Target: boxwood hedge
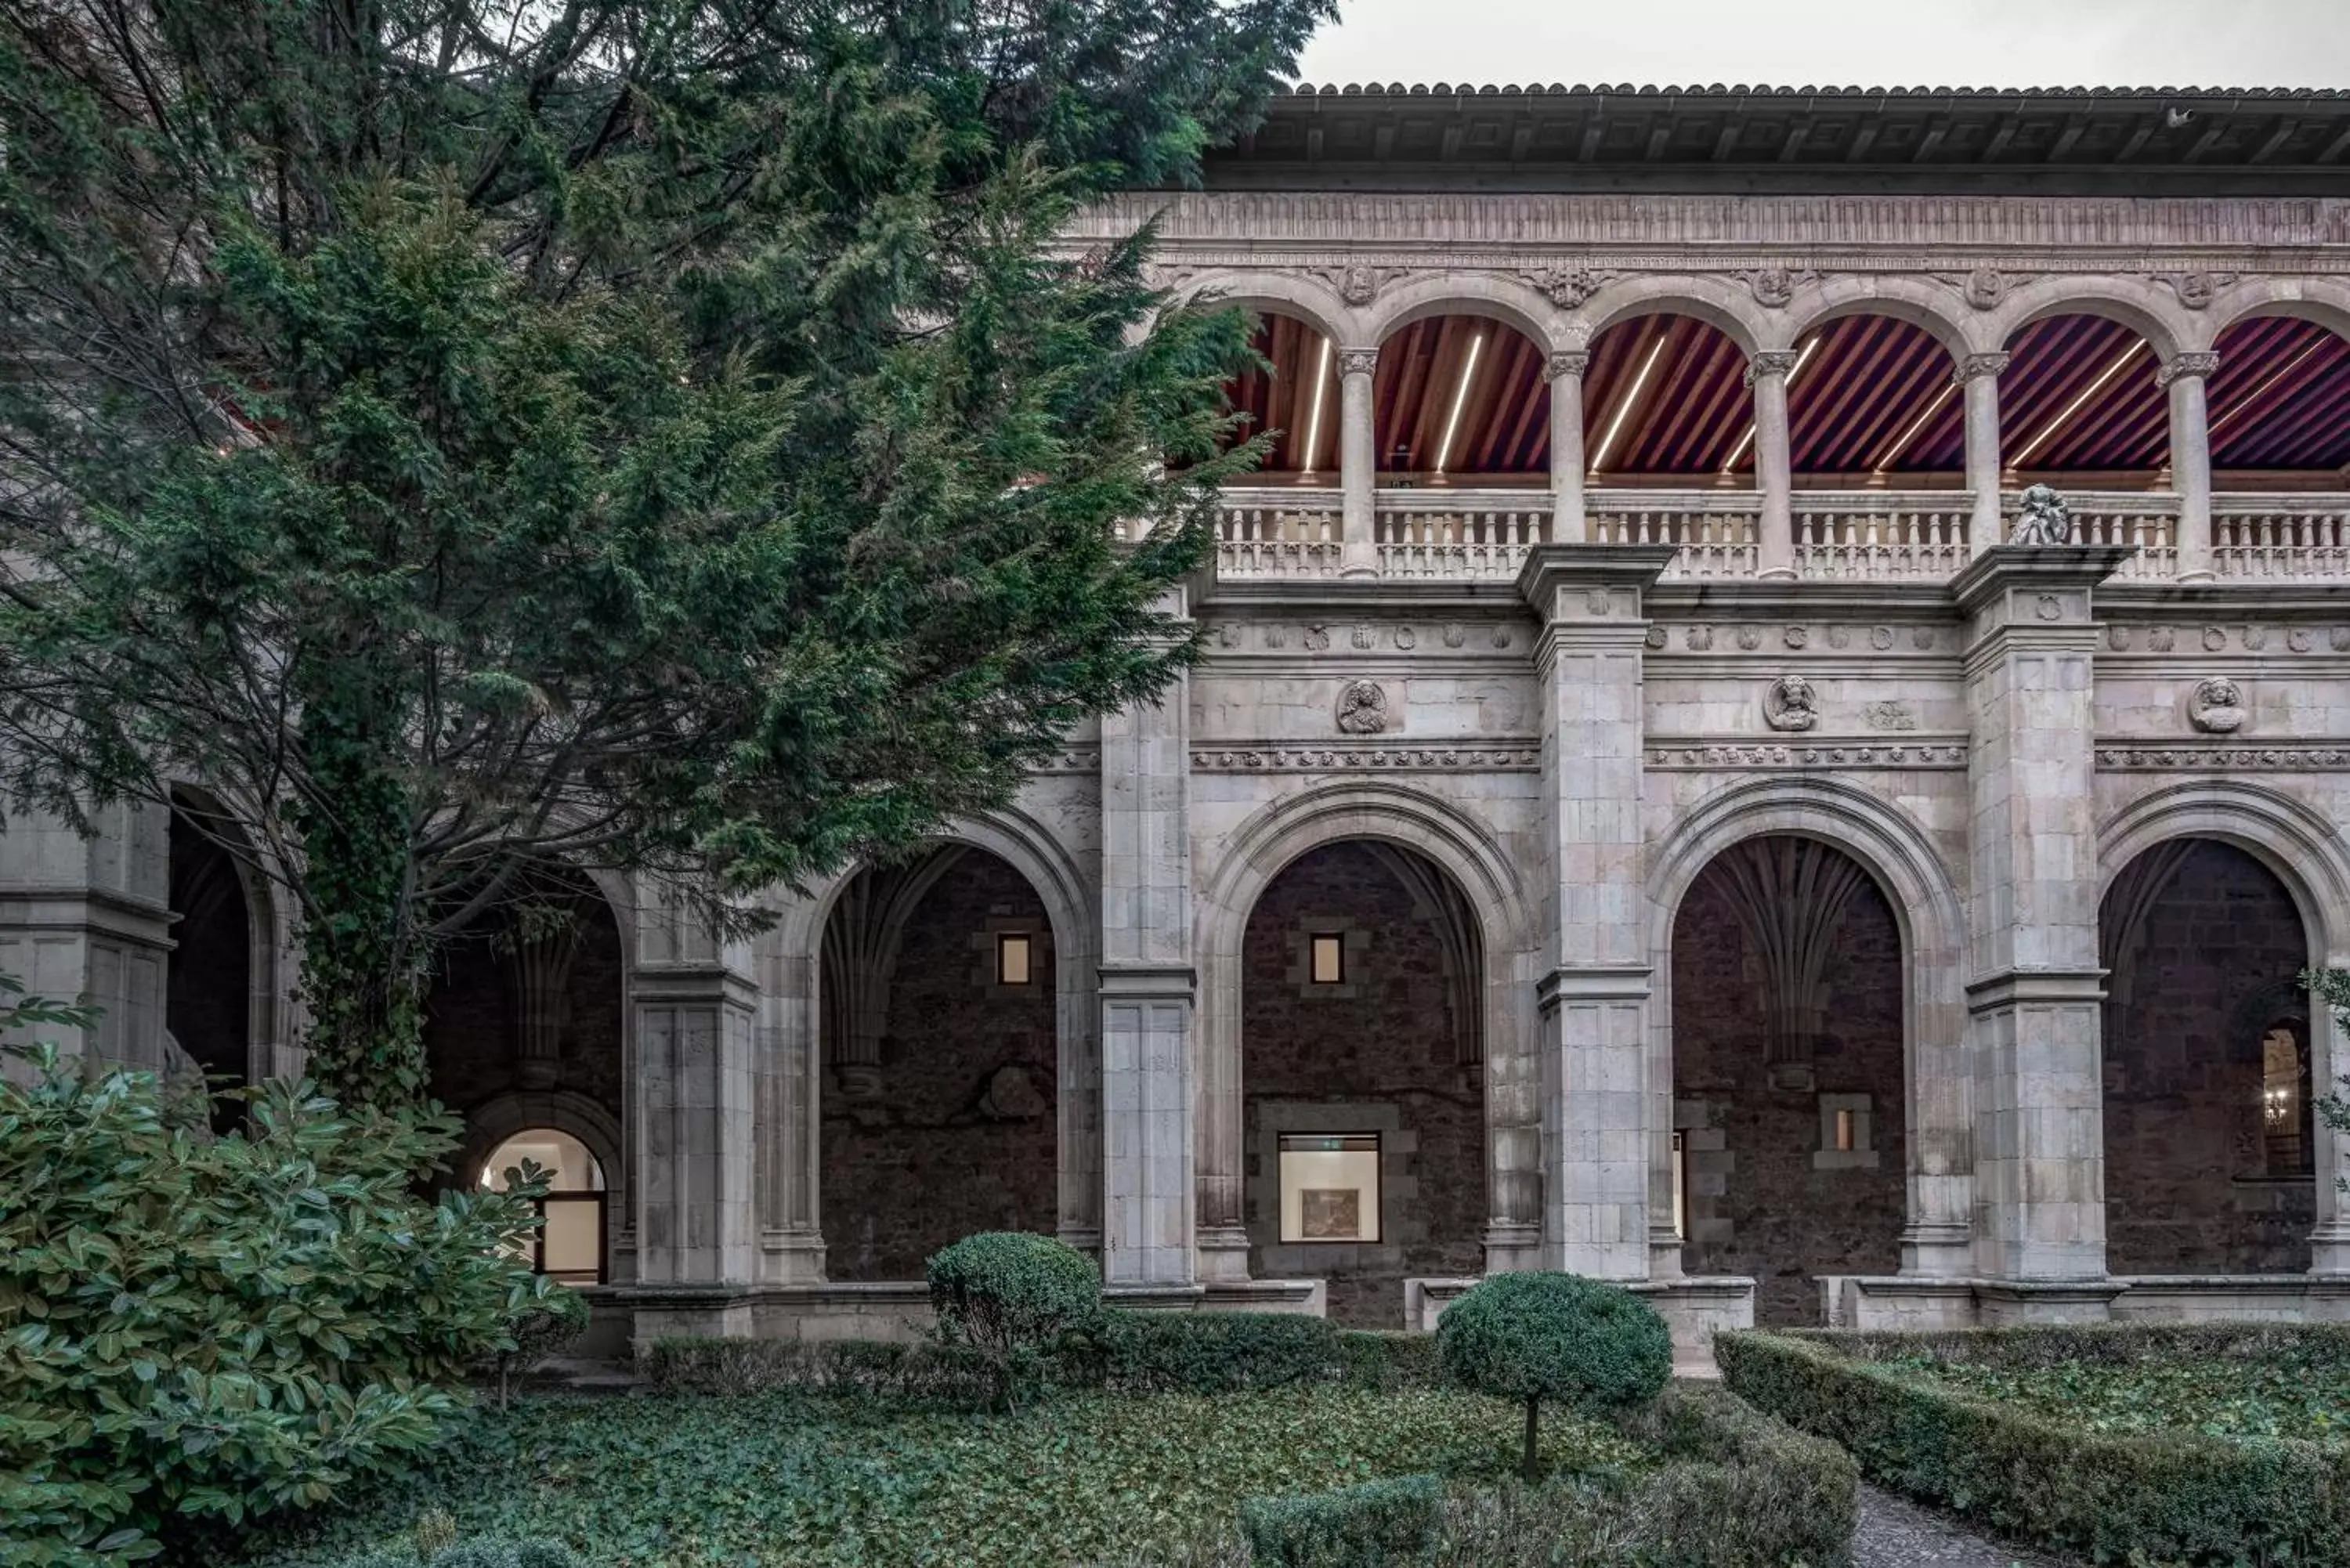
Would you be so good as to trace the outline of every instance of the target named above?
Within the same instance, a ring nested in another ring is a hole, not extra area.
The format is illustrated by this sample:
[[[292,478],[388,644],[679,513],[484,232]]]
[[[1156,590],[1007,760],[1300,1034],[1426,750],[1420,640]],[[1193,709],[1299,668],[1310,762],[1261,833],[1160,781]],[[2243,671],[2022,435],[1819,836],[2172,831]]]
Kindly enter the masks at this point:
[[[2214,1436],[2187,1428],[2146,1432],[2100,1431],[2048,1409],[2008,1403],[1919,1372],[1922,1360],[2028,1367],[2068,1362],[2118,1368],[2148,1356],[2248,1358],[2314,1343],[2350,1352],[2343,1326],[2242,1324],[2052,1326],[1932,1334],[1758,1331],[1720,1336],[1715,1350],[1731,1389],[1764,1411],[1848,1449],[1868,1478],[1910,1496],[1955,1510],[2001,1532],[2107,1562],[2207,1564],[2350,1563],[2350,1453],[2299,1438]]]

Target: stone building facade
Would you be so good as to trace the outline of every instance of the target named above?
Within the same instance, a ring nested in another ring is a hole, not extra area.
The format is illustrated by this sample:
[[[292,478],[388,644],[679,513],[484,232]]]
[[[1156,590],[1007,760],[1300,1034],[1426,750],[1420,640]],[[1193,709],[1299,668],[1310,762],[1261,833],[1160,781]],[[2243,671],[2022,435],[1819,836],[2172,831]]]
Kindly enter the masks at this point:
[[[574,947],[457,954],[433,1017],[436,1080],[469,1116],[477,1164],[515,1132],[556,1128],[590,1150],[604,1190],[600,1333],[895,1334],[920,1314],[920,1257],[960,1232],[1013,1225],[1093,1251],[1120,1300],[1168,1308],[1293,1310],[1422,1327],[1477,1274],[1541,1266],[1628,1282],[1655,1299],[1692,1350],[1725,1323],[1963,1324],[2114,1316],[2350,1315],[2342,1145],[2312,1107],[2350,1062],[2294,979],[2350,954],[2350,101],[2321,95],[1759,93],[1301,88],[1194,191],[1121,196],[1069,235],[1073,252],[1157,216],[1163,286],[1260,311],[1269,368],[1234,390],[1274,439],[1265,472],[1224,498],[1214,561],[1179,597],[1205,653],[1165,699],[1087,726],[1020,795],[908,867],[844,872],[747,942],[723,945],[616,879]],[[20,819],[0,839],[0,969],[109,1005],[91,1050],[141,1062],[242,1029],[253,1075],[296,1066],[287,931],[266,887],[189,862],[161,813],[121,813],[95,842]],[[2033,484],[2061,491],[2070,521],[2043,535]]]

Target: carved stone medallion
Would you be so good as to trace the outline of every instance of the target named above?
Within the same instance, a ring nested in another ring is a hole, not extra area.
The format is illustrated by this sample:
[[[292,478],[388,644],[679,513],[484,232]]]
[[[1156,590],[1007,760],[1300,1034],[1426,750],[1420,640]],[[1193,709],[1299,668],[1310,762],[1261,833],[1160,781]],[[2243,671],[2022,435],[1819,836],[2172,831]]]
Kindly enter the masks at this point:
[[[1386,732],[1389,722],[1388,699],[1383,688],[1373,680],[1357,680],[1347,684],[1342,691],[1336,709],[1336,726],[1342,733],[1359,735],[1378,734]]]
[[[1776,679],[1765,695],[1763,704],[1765,722],[1773,730],[1787,732],[1809,731],[1819,722],[1814,689],[1808,680],[1799,676],[1788,675]]]
[[[2210,678],[2199,682],[2189,695],[2188,716],[2194,728],[2208,734],[2225,735],[2240,731],[2248,717],[2240,686],[2228,678]]]

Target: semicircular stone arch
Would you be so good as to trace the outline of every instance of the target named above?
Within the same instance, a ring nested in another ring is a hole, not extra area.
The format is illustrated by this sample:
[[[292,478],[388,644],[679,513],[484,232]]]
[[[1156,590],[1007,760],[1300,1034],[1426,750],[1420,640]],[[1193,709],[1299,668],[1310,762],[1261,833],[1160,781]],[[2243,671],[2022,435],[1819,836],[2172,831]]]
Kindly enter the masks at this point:
[[[1201,1277],[1213,1281],[1247,1278],[1243,1071],[1243,977],[1248,921],[1266,890],[1284,871],[1317,848],[1350,842],[1385,843],[1415,853],[1455,886],[1478,915],[1485,971],[1482,988],[1482,1086],[1488,1147],[1489,1267],[1500,1250],[1531,1249],[1539,1228],[1541,1134],[1534,1054],[1534,930],[1530,905],[1511,854],[1492,834],[1455,805],[1425,792],[1378,780],[1328,784],[1269,803],[1230,835],[1213,863],[1201,868],[1194,940],[1200,981],[1198,1019],[1197,1230]]]
[[[1682,817],[1653,849],[1648,877],[1648,932],[1651,960],[1651,1082],[1658,1102],[1652,1120],[1651,1214],[1669,1213],[1672,1190],[1672,946],[1676,919],[1696,879],[1725,851],[1752,839],[1779,836],[1815,840],[1846,856],[1872,877],[1889,904],[1899,930],[1904,981],[1903,1027],[1908,1138],[1908,1220],[1899,1241],[1903,1272],[1958,1277],[1970,1269],[1974,1160],[1972,1068],[1966,1053],[1968,1018],[1963,988],[1964,913],[1948,867],[1918,823],[1857,786],[1836,779],[1759,780],[1721,792]]]

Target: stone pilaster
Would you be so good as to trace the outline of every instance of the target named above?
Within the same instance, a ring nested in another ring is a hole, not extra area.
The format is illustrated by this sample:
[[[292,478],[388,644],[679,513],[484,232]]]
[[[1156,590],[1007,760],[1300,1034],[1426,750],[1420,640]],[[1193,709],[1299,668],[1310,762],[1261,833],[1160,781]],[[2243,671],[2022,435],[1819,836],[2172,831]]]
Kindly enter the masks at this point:
[[[1791,437],[1787,383],[1799,358],[1793,352],[1770,351],[1754,354],[1744,377],[1753,394],[1756,435],[1755,449],[1760,509],[1758,541],[1759,575],[1767,577],[1794,576]]]
[[[1999,388],[1999,379],[2010,363],[2011,356],[2002,352],[1966,356],[1955,373],[1964,399],[1966,480],[1973,499],[1969,535],[1971,554],[1980,556],[2002,541],[2002,475],[2003,463]]]
[[[1566,351],[1551,354],[1547,365],[1550,392],[1550,457],[1554,507],[1552,543],[1582,544],[1588,538],[1585,496],[1586,463],[1583,384],[1591,356],[1586,351]]]
[[[100,1011],[89,1030],[44,1029],[40,1037],[107,1063],[163,1073],[192,1065],[169,1044],[164,1018],[171,916],[169,905],[169,819],[164,808],[125,802],[99,809],[96,836],[85,838],[63,822],[40,811],[12,812],[0,834],[0,971],[23,981],[30,992],[51,1000],[88,1002]]]
[[[2103,981],[2097,935],[2100,888],[2094,809],[2095,654],[2092,590],[2130,554],[2121,546],[1999,546],[1971,563],[1951,585],[1967,623],[1966,688],[1973,737],[1970,777],[1971,980],[1968,988],[1977,1085],[1975,1180],[1978,1268],[1991,1278],[2026,1282],[2094,1280],[2104,1275],[2102,1086],[2099,1036]]]
[[[737,1286],[749,1284],[758,1272],[756,1066],[754,1047],[757,991],[738,953],[721,944],[691,909],[640,887],[638,898],[637,959],[630,987],[635,1028],[629,1130],[635,1156],[638,1279],[650,1286]]]
[[[2206,388],[2209,379],[2218,369],[2219,358],[2214,352],[2176,354],[2163,367],[2158,379],[2169,395],[2171,467],[2180,504],[2177,542],[2177,578],[2183,582],[2209,579],[2212,574],[2211,461]]]
[[[1518,578],[1519,590],[1544,625],[1537,647],[1547,843],[1541,875],[1549,918],[1547,972],[1539,983],[1544,1260],[1549,1266],[1602,1278],[1639,1279],[1648,1276],[1650,1143],[1648,1062],[1650,975],[1646,941],[1642,858],[1644,593],[1673,557],[1669,546],[1554,545],[1534,552]]]
[[[1100,974],[1103,1168],[1102,1255],[1106,1282],[1113,1286],[1183,1287],[1209,1267],[1208,1256],[1246,1276],[1246,1239],[1242,1225],[1238,1085],[1229,1085],[1228,1107],[1207,1085],[1195,1183],[1192,1071],[1196,980],[1192,961],[1188,764],[1188,683],[1180,680],[1154,703],[1135,705],[1102,719],[1102,947]],[[1195,1272],[1193,1224],[1196,1210],[1201,1262]]]
[[[1343,502],[1341,566],[1345,576],[1375,575],[1378,568],[1376,536],[1376,486],[1379,455],[1376,449],[1376,421],[1373,390],[1378,351],[1377,348],[1341,349],[1336,355],[1341,378],[1341,431],[1340,462]]]

